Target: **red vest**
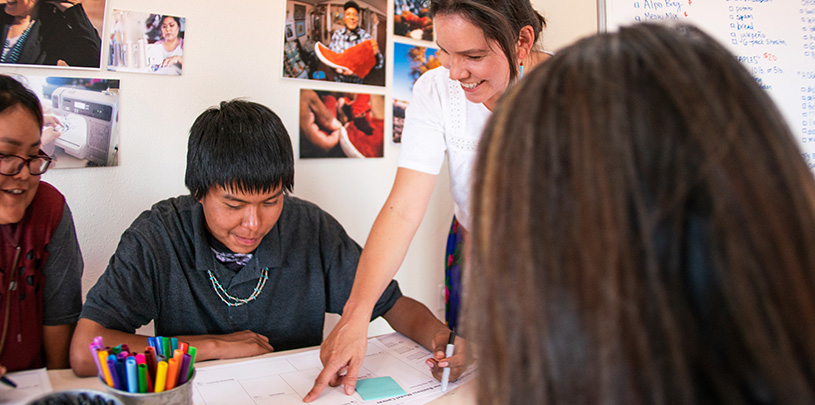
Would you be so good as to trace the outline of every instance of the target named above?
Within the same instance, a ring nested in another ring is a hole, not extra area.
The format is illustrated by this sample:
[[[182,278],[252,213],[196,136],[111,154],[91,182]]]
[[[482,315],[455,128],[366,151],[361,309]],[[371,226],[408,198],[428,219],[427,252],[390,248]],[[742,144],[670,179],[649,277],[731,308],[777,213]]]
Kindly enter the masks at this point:
[[[10,371],[21,370],[44,367],[43,346],[43,298],[45,279],[42,270],[48,258],[47,245],[60,222],[63,214],[65,201],[63,195],[49,184],[41,181],[36,194],[21,221],[12,225],[0,225],[0,236],[2,240],[0,248],[0,341],[5,336],[0,355],[0,363]]]

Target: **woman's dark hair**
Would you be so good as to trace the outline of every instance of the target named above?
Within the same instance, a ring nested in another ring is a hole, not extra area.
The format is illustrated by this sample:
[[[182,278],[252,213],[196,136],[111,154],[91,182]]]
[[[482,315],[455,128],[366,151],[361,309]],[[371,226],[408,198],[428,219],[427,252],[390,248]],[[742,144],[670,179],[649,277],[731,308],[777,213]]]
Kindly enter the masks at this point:
[[[188,145],[185,184],[195,198],[200,200],[214,187],[219,186],[228,190],[250,193],[266,193],[279,186],[291,193],[294,181],[294,163],[292,147],[289,135],[279,117],[267,107],[257,103],[242,100],[222,101],[219,108],[211,108],[203,112],[192,125]]]
[[[534,30],[534,43],[538,41],[541,33],[546,24],[544,17],[534,10],[529,0],[431,0],[430,12],[434,19],[437,15],[458,15],[477,27],[481,28],[487,40],[496,42],[509,62],[510,72],[510,80],[515,80],[518,76],[518,60],[516,52],[516,46],[522,27],[529,26]]]
[[[9,76],[0,74],[0,113],[16,105],[20,105],[26,110],[30,112],[37,122],[41,129],[43,125],[43,118],[42,107],[37,96],[18,81]]]
[[[179,33],[178,37],[180,38],[184,38],[184,32],[182,29],[181,18],[176,16],[166,15],[162,15],[159,21],[159,27],[160,29],[162,24],[163,26],[163,21],[167,18],[171,18],[175,20],[176,23],[179,28]]]
[[[478,153],[473,194],[473,223],[463,332],[477,342],[481,403],[815,403],[815,182],[785,121],[771,100],[737,59],[713,39],[693,26],[640,24],[581,40],[538,67],[505,95],[487,124]]]

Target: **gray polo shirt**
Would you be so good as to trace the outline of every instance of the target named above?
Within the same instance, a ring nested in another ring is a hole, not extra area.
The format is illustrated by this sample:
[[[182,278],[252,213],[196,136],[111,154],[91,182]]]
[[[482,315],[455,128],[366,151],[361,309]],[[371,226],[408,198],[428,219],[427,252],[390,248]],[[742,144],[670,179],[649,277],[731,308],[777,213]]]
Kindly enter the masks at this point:
[[[106,270],[88,294],[81,315],[108,328],[130,333],[154,320],[156,336],[223,334],[244,330],[250,330],[267,336],[276,351],[321,344],[325,312],[340,314],[350,293],[361,250],[335,219],[315,205],[287,195],[279,220],[261,242],[252,259],[237,273],[230,271],[216,260],[207,242],[207,233],[202,206],[192,197],[188,195],[162,201],[140,215],[124,233]],[[241,306],[228,306],[217,295],[207,271],[211,271],[230,295],[239,298],[248,298],[256,287],[263,268],[268,268],[268,279],[257,299]],[[398,285],[393,280],[375,306],[372,319],[386,313],[401,295]]]

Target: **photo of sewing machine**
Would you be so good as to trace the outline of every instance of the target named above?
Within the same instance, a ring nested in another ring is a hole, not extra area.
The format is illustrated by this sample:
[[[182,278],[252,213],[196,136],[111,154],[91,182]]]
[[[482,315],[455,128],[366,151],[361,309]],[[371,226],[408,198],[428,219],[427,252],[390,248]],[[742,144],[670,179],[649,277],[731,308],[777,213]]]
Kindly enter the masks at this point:
[[[118,121],[118,94],[107,91],[96,91],[70,87],[59,87],[51,93],[52,110],[61,117],[62,127],[60,131],[62,134],[56,139],[55,146],[74,158],[87,161],[89,166],[113,166],[117,164],[118,135],[117,125]]]

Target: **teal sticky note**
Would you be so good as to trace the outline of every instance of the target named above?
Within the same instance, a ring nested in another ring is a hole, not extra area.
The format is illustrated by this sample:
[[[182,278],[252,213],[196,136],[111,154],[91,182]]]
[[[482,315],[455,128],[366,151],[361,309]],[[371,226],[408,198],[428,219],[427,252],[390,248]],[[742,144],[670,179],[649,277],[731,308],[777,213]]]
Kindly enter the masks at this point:
[[[388,398],[406,394],[406,392],[390,377],[378,377],[359,380],[357,381],[356,390],[365,401],[376,400]]]

